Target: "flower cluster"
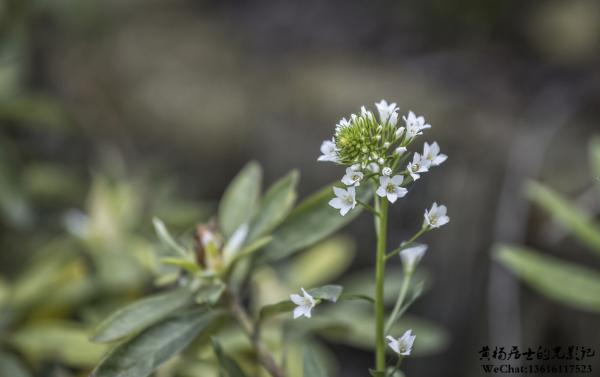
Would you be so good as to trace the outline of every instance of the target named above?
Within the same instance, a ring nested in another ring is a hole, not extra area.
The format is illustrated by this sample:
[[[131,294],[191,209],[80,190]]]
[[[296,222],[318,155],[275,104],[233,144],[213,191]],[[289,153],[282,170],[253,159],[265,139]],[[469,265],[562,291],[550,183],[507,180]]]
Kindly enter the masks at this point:
[[[334,187],[335,196],[329,204],[340,211],[341,216],[346,214],[357,205],[355,187],[368,180],[374,181],[377,186],[376,194],[392,203],[408,194],[407,185],[419,179],[420,175],[441,164],[447,159],[446,155],[440,153],[440,147],[436,142],[424,144],[422,153],[417,152],[409,159],[408,147],[418,135],[422,135],[423,131],[431,127],[422,116],[418,116],[411,111],[405,116],[401,116],[405,126],[398,126],[399,110],[396,104],[382,100],[375,104],[378,111],[377,117],[363,106],[359,115],[352,114],[349,119],[343,118],[336,126],[334,137],[323,142],[321,146],[321,155],[317,160],[333,162],[347,167],[341,182],[345,188]]]

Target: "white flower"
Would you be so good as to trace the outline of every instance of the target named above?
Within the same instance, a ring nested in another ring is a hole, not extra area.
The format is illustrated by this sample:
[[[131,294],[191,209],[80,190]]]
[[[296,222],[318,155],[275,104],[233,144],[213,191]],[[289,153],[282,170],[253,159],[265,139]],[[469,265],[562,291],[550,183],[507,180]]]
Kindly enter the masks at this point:
[[[386,100],[382,100],[378,103],[374,103],[377,108],[379,113],[380,124],[384,124],[388,122],[393,126],[397,125],[398,117],[398,113],[399,109],[396,105],[396,103],[392,103],[388,104]]]
[[[412,329],[408,329],[400,338],[396,339],[391,336],[387,336],[388,341],[389,341],[388,345],[393,351],[402,356],[407,356],[411,353],[414,341],[416,337],[415,335],[412,335]]]
[[[423,257],[427,249],[427,245],[419,244],[414,246],[404,249],[400,252],[400,257],[405,270],[406,271],[411,273]]]
[[[403,135],[405,131],[405,127],[400,127],[396,130],[395,135],[398,140],[402,135]]]
[[[352,167],[348,167],[346,170],[346,174],[342,178],[341,182],[348,186],[359,186],[360,182],[363,178],[363,173],[359,171],[354,168],[354,164]]]
[[[336,197],[329,201],[329,205],[334,208],[340,210],[340,214],[343,216],[356,206],[355,191],[354,185],[345,189],[333,186],[333,190],[336,196]]]
[[[293,318],[295,319],[299,317],[304,316],[311,319],[311,310],[316,306],[316,300],[302,288],[301,289],[303,295],[294,294],[290,295],[290,299],[293,303],[297,305],[293,312]]]
[[[341,130],[346,127],[350,126],[350,122],[344,117],[336,125],[336,134]]]
[[[392,169],[389,167],[384,167],[382,170],[382,174],[385,176],[390,176],[392,173]]]
[[[338,162],[338,160],[336,148],[335,143],[331,140],[324,140],[321,145],[320,150],[322,154],[318,159],[318,161],[323,161]]]
[[[395,149],[395,153],[399,155],[400,155],[404,154],[407,150],[407,148],[405,147],[398,147]]]
[[[420,174],[418,173],[423,173],[428,171],[428,164],[424,162],[419,154],[420,153],[415,152],[413,156],[413,161],[411,162],[407,165],[407,169],[413,180],[414,181],[418,180],[420,178]]]
[[[447,158],[447,155],[443,154],[440,154],[440,148],[437,142],[433,142],[430,146],[426,141],[424,144],[423,157],[422,161],[426,161],[429,166],[437,166],[444,162]]]
[[[362,106],[361,109],[361,117],[368,118],[366,119],[374,120],[374,116],[372,112],[367,110],[365,106]]]
[[[376,192],[378,196],[382,197],[386,197],[390,203],[394,203],[398,198],[402,198],[406,195],[408,191],[404,188],[400,186],[403,181],[403,176],[397,175],[391,178],[387,176],[380,176],[380,185]]]
[[[418,135],[422,135],[422,130],[426,129],[431,128],[431,125],[425,123],[425,119],[421,116],[417,117],[412,111],[409,111],[408,117],[403,117],[406,124],[406,134],[408,139],[411,139]]]
[[[442,205],[439,206],[434,202],[430,210],[425,210],[424,219],[424,224],[432,228],[438,228],[446,224],[450,221],[449,217],[447,215],[447,210],[446,206]]]
[[[368,169],[373,173],[379,173],[380,168],[378,164],[373,162],[367,165],[367,169]]]

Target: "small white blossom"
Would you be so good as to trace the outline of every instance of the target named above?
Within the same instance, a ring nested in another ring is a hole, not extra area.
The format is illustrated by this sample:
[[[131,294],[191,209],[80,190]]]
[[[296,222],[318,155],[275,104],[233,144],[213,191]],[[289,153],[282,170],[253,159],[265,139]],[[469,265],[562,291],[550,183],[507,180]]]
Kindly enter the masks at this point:
[[[389,167],[384,167],[382,170],[382,174],[385,176],[390,176],[392,173],[392,169]]]
[[[405,127],[400,127],[396,130],[395,135],[398,140],[403,135],[405,131]]]
[[[290,295],[290,299],[293,303],[297,305],[293,312],[293,318],[295,319],[299,317],[304,316],[311,319],[311,310],[316,306],[316,300],[302,288],[301,289],[303,295],[294,294]]]
[[[341,130],[346,127],[350,126],[350,122],[344,117],[336,125],[336,130],[335,128],[336,134]]]
[[[379,173],[380,169],[379,165],[376,163],[372,162],[367,165],[367,169],[368,169],[373,173]]]
[[[445,205],[441,205],[439,206],[434,202],[430,210],[425,210],[424,219],[424,224],[432,228],[438,228],[446,224],[450,221],[449,217],[447,215],[447,209]]]
[[[396,105],[396,103],[392,103],[388,104],[386,100],[382,100],[374,105],[378,108],[380,123],[384,124],[388,122],[393,126],[397,125],[398,117],[398,113],[399,109]]]
[[[406,124],[406,134],[408,139],[411,139],[418,135],[422,135],[422,130],[426,129],[431,128],[431,125],[425,123],[425,119],[421,116],[417,117],[412,111],[409,111],[408,117],[403,117]]]
[[[363,178],[363,173],[359,171],[354,169],[354,164],[353,166],[346,169],[346,173],[343,177],[341,181],[343,183],[348,186],[359,186],[360,182]]]
[[[378,196],[382,197],[386,197],[390,203],[394,203],[398,198],[402,198],[406,195],[408,191],[404,188],[400,186],[403,181],[403,176],[397,175],[393,177],[383,176],[380,177],[380,185],[376,192]]]
[[[368,110],[367,110],[365,106],[362,106],[361,109],[361,116],[369,119],[374,120],[374,116],[372,112]]]
[[[416,336],[412,334],[412,329],[408,329],[400,338],[396,339],[391,336],[387,336],[388,345],[393,351],[399,355],[403,356],[407,356],[411,354],[412,349]]]
[[[427,162],[429,166],[437,166],[444,162],[447,158],[447,155],[443,154],[440,154],[440,148],[437,142],[433,142],[430,146],[426,141],[424,144],[423,157],[422,161]]]
[[[336,196],[336,197],[329,201],[329,205],[334,208],[340,210],[340,214],[343,216],[356,206],[355,191],[354,185],[345,189],[333,186],[333,190]]]
[[[428,171],[428,166],[427,162],[424,163],[419,153],[415,152],[413,156],[413,161],[411,162],[407,165],[407,169],[413,180],[414,181],[418,180],[420,177],[420,173],[423,173]]]
[[[320,150],[322,154],[318,159],[318,161],[338,162],[338,160],[336,148],[335,143],[331,140],[325,140],[322,144]]]
[[[399,155],[400,155],[404,154],[407,150],[407,148],[405,147],[398,147],[395,149],[395,153]]]
[[[404,249],[400,252],[400,257],[402,261],[405,271],[412,272],[418,264],[423,257],[427,249],[427,245],[419,244],[414,246]]]

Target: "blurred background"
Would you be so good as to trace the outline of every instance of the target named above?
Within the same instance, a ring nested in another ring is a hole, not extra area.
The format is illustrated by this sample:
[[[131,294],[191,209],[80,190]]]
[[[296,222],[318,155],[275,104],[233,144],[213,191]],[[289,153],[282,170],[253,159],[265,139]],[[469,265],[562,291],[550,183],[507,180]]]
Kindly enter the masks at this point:
[[[86,308],[92,302],[100,308],[112,291],[133,291],[146,283],[142,267],[123,268],[133,259],[144,261],[144,252],[156,241],[150,224],[154,214],[183,233],[208,218],[227,183],[249,159],[260,161],[268,184],[295,167],[301,172],[300,193],[303,197],[343,175],[338,166],[317,163],[321,141],[330,137],[338,119],[383,98],[399,103],[402,114],[410,110],[424,115],[433,128],[418,142],[437,140],[449,158],[443,167],[427,174],[391,214],[390,244],[398,244],[420,227],[422,211],[434,201],[446,204],[452,219],[449,226],[424,238],[431,248],[423,264],[433,282],[429,291],[411,312],[443,329],[446,341],[433,351],[405,363],[407,376],[482,376],[478,352],[483,346],[600,345],[600,315],[568,307],[532,292],[490,257],[498,242],[526,245],[598,270],[598,259],[523,196],[525,181],[537,179],[580,204],[587,214],[599,213],[598,182],[589,170],[588,142],[600,128],[600,1],[339,1],[269,2],[166,0],[45,1],[41,0],[1,0],[0,9],[0,298],[17,285],[22,305],[1,320],[9,324],[29,322],[25,330],[47,336],[31,345],[26,336],[12,343],[17,353],[32,352],[26,359],[39,376],[65,376],[71,369],[58,360],[72,360],[76,366],[93,364],[105,350],[94,348],[81,357],[73,350],[88,347],[76,324],[96,322],[106,311],[68,310],[64,307]],[[372,266],[374,238],[370,216],[363,216],[344,230],[357,252],[349,272]],[[331,346],[339,361],[339,376],[361,376],[372,363],[372,354],[349,346]],[[86,275],[85,259],[94,258],[94,281],[80,279],[50,293],[43,291],[46,275],[59,282]],[[35,328],[36,317],[68,318],[61,334]],[[48,358],[48,345],[72,333],[77,346]],[[84,232],[104,235],[84,242],[74,240]],[[83,255],[84,261],[73,262],[68,253]],[[133,251],[123,256],[122,247]]]

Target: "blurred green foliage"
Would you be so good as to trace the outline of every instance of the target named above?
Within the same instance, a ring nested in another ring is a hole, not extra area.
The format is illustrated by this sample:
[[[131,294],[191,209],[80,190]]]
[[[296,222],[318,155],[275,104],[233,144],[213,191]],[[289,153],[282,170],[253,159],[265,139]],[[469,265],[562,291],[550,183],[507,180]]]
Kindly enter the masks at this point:
[[[575,264],[522,247],[506,245],[497,246],[495,253],[496,259],[538,292],[563,304],[579,309],[597,313],[600,312],[600,272],[588,267]],[[527,195],[535,203],[546,211],[581,243],[587,247],[598,256],[600,256],[600,225],[592,217],[582,210],[578,209],[576,205],[553,190],[539,183],[532,182],[527,187]],[[590,143],[590,159],[594,177],[594,184],[599,187],[600,165],[600,139],[593,139]]]

